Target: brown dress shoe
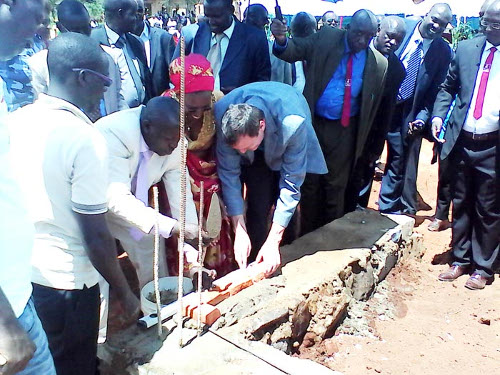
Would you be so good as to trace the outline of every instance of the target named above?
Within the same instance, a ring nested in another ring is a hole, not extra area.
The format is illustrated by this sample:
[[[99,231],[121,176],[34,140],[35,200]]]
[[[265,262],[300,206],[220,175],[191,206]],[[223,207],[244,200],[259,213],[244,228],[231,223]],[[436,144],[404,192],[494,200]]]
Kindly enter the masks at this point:
[[[437,278],[441,281],[453,281],[462,275],[466,273],[467,269],[467,267],[463,266],[453,265],[445,272],[441,273]]]
[[[465,287],[472,290],[477,290],[484,289],[487,283],[488,280],[489,279],[476,273],[472,273],[474,274],[469,278],[465,284]]]
[[[437,232],[445,230],[449,228],[450,226],[450,222],[447,220],[441,220],[436,218],[428,225],[427,229],[430,231]]]

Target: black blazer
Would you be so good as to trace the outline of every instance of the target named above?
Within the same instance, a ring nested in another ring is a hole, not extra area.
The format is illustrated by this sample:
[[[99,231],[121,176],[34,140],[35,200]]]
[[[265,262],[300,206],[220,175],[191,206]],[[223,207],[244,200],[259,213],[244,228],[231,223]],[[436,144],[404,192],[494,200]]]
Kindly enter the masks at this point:
[[[175,48],[175,41],[169,33],[162,29],[155,27],[151,27],[147,22],[145,26],[149,28],[150,36],[150,70],[152,77],[152,91],[154,96],[158,96],[168,89],[170,81],[169,76],[169,67]]]
[[[444,81],[452,55],[451,47],[441,37],[433,40],[424,58],[419,70],[413,101],[412,108],[407,117],[403,123],[403,134],[407,134],[409,122],[419,119],[427,123],[430,119],[437,93],[439,89],[439,85]],[[416,20],[406,19],[405,21],[408,31],[402,44],[395,53],[398,58],[400,58],[420,21]]]
[[[471,104],[476,79],[480,66],[481,57],[485,47],[487,37],[483,36],[463,41],[459,43],[454,57],[452,61],[445,81],[441,86],[434,105],[433,115],[445,119],[452,101],[456,100],[455,105],[450,117],[445,134],[445,142],[442,146],[440,155],[441,159],[445,159],[451,152],[456,142],[461,131]]]
[[[145,98],[143,104],[147,103],[153,96],[152,79],[147,63],[147,59],[143,43],[140,38],[130,33],[126,33],[125,35],[128,51],[137,58],[139,65],[139,73],[141,77],[143,85],[145,88]],[[103,45],[110,46],[109,40],[105,29],[103,25],[93,29],[91,33],[91,37]]]
[[[388,55],[388,65],[386,79],[381,102],[374,120],[374,122],[366,143],[364,155],[368,158],[367,162],[373,162],[379,157],[383,150],[387,133],[391,124],[394,111],[400,86],[406,75],[404,66],[397,56],[393,53]]]
[[[261,30],[243,23],[235,19],[235,25],[221,69],[219,74],[221,91],[227,93],[236,88],[252,82],[265,81],[269,81],[271,76],[271,66],[267,39],[265,33]],[[189,29],[182,32],[186,39],[186,54],[195,53],[207,56],[210,49],[210,43],[212,35],[209,24],[204,21],[198,25],[187,26]],[[174,56],[178,57],[180,53],[180,47],[178,43]],[[194,37],[192,32],[196,27],[198,28]]]

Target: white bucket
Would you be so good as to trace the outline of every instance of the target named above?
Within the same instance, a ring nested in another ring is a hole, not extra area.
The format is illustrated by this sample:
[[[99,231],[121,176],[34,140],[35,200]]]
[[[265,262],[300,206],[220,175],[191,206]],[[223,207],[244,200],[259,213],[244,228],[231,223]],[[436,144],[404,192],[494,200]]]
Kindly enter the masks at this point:
[[[141,308],[145,316],[151,314],[156,313],[156,303],[150,301],[146,298],[150,293],[154,293],[154,283],[155,282],[151,281],[144,286],[141,291],[140,302],[141,300]],[[164,277],[159,279],[159,287],[160,291],[165,290],[171,290],[177,293],[178,289],[178,277],[174,276],[175,277]],[[183,281],[183,290],[184,296],[192,291],[193,291],[192,280],[184,276]],[[160,306],[164,307],[165,305]]]

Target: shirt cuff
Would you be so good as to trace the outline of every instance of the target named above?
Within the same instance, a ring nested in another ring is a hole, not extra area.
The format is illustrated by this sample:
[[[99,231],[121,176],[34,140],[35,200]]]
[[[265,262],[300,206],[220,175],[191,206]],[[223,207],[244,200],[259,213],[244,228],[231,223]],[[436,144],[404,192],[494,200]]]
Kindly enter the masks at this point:
[[[288,44],[288,39],[287,37],[285,44],[283,46],[279,45],[275,40],[273,46],[273,51],[275,51],[280,54],[280,53],[284,52],[287,48]]]
[[[168,238],[172,235],[172,231],[174,227],[177,222],[178,221],[174,219],[166,216],[160,216],[159,223],[159,231],[160,235],[164,238]]]

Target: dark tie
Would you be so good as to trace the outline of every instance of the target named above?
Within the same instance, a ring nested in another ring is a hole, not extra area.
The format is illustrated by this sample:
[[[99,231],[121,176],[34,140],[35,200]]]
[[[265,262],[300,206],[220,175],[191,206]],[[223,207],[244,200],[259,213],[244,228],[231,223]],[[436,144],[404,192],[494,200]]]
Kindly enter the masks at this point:
[[[483,71],[481,77],[477,96],[473,116],[476,120],[481,118],[484,101],[489,75],[491,68],[495,52],[497,51],[497,47],[492,47],[483,67]]]
[[[349,124],[351,110],[351,94],[352,78],[353,56],[354,55],[350,54],[349,55],[347,62],[345,82],[344,98],[342,112],[341,121],[341,125],[346,128]]]
[[[423,53],[423,47],[420,41],[416,48],[410,56],[406,70],[406,76],[404,80],[401,85],[398,96],[398,102],[406,100],[412,97],[414,94],[416,82]]]

